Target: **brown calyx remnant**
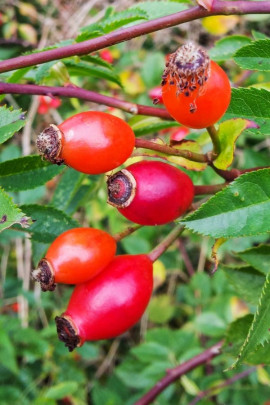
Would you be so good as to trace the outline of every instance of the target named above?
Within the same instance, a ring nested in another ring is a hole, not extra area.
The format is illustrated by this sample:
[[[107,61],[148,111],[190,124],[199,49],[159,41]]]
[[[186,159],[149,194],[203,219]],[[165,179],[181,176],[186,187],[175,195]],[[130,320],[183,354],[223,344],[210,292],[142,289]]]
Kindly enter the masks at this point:
[[[42,291],[54,291],[56,286],[54,276],[54,272],[51,266],[48,261],[44,258],[39,262],[38,267],[37,269],[32,271],[32,278],[40,283]]]
[[[73,351],[76,347],[80,347],[82,343],[80,337],[79,337],[77,329],[72,320],[69,316],[65,315],[64,315],[60,317],[56,316],[55,319],[58,336],[59,340],[65,343],[65,346],[68,347],[69,351]]]
[[[36,143],[38,149],[41,154],[49,161],[54,164],[60,165],[64,163],[64,160],[59,157],[62,147],[62,133],[56,125],[52,124],[38,135]]]
[[[107,202],[111,205],[117,208],[125,208],[129,206],[135,196],[136,188],[136,181],[133,175],[127,170],[123,169],[108,178],[107,182],[108,194],[108,198]]]
[[[176,86],[176,95],[184,94],[187,97],[191,96],[196,90],[195,96],[190,105],[190,112],[196,112],[196,98],[200,96],[203,92],[203,87],[209,78],[210,74],[210,59],[206,52],[202,48],[197,46],[190,42],[189,42],[178,49],[175,53],[171,54],[169,60],[166,64],[165,70],[163,72],[161,85],[163,86],[167,84]]]

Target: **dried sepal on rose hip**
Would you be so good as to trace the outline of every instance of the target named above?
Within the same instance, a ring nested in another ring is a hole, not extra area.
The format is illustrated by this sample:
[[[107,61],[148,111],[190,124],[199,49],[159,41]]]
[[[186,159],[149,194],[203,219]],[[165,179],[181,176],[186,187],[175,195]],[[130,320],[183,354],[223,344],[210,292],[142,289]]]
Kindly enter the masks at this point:
[[[57,329],[59,339],[64,342],[66,347],[71,351],[78,347],[83,345],[85,341],[92,341],[113,338],[125,332],[138,322],[145,310],[151,297],[153,286],[153,264],[151,259],[145,254],[139,255],[128,255],[116,256],[102,272],[89,282],[77,285],[72,294],[66,311],[59,317],[55,318]]]
[[[85,282],[94,277],[106,267],[113,258],[116,252],[116,240],[106,232],[98,229],[90,228],[74,228],[63,233],[56,238],[50,246],[44,258],[39,263],[37,269],[32,271],[32,276],[36,281],[40,282],[43,291],[53,291],[57,283],[74,284]]]
[[[131,154],[133,150],[135,142],[135,137],[131,128],[126,122],[119,118],[103,112],[95,111],[89,111],[77,114],[67,119],[57,126],[53,124],[44,130],[37,138],[37,147],[40,153],[49,161],[58,165],[65,164],[81,172],[88,174],[100,174],[116,168],[122,164]]]
[[[128,219],[136,223],[143,225],[158,225],[165,224],[174,220],[185,212],[191,204],[194,197],[194,187],[192,182],[188,175],[175,167],[163,162],[155,161],[142,161],[133,164],[109,177],[107,181],[108,193],[108,203],[116,207],[120,213]]]
[[[168,62],[162,76],[162,96],[164,105],[172,117],[181,124],[191,128],[199,129],[208,127],[216,123],[224,114],[229,106],[231,95],[231,89],[229,80],[226,74],[218,64],[211,60],[204,49],[196,46],[192,43],[188,43],[178,49],[175,53],[171,54]]]

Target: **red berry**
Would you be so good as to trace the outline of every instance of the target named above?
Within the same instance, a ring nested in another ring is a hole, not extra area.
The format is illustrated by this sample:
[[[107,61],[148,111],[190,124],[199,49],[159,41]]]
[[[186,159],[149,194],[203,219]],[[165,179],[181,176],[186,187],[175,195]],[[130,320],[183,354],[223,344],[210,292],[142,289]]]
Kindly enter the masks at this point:
[[[140,161],[113,175],[108,180],[108,203],[117,207],[120,213],[133,222],[143,225],[159,225],[167,223],[174,220],[182,214],[189,208],[194,196],[194,186],[188,175],[176,168],[168,164],[157,161]]]
[[[124,255],[115,257],[111,263],[96,277],[87,283],[81,284],[76,286],[70,299],[67,310],[63,313],[61,317],[56,317],[57,328],[59,339],[72,351],[75,347],[80,346],[86,341],[113,338],[123,333],[133,326],[142,316],[147,306],[151,296],[153,285],[153,267],[152,262],[147,255]]]
[[[162,92],[162,87],[160,86],[158,86],[152,89],[148,92],[149,97],[152,99],[154,104],[162,103],[163,105]]]
[[[112,63],[114,59],[112,54],[110,50],[106,49],[104,49],[99,52],[101,58],[109,63]]]
[[[176,128],[172,133],[170,136],[170,144],[173,144],[182,141],[190,132],[189,128],[182,126],[183,127]]]
[[[62,101],[57,98],[52,98],[48,96],[39,96],[39,100],[38,113],[41,114],[45,114],[52,108],[56,108],[60,106]]]
[[[114,238],[104,231],[92,228],[74,228],[63,233],[55,239],[49,248],[44,258],[39,262],[38,269],[32,272],[33,278],[40,282],[43,291],[54,291],[56,283],[77,284],[87,281],[94,277],[105,268],[114,257],[116,250],[116,242]]]
[[[37,143],[37,147],[44,157],[53,163],[60,164],[64,163],[69,166],[81,172],[89,174],[97,174],[104,173],[117,167],[123,163],[131,154],[134,148],[135,138],[133,131],[127,123],[119,118],[103,112],[91,111],[77,114],[69,118],[58,126],[51,125],[47,128],[38,136]]]
[[[194,46],[191,42],[179,48],[174,54],[172,54],[163,73],[162,88],[162,94],[164,105],[172,117],[177,121],[185,126],[198,129],[208,127],[216,123],[223,115],[226,111],[229,105],[231,96],[231,89],[229,80],[226,74],[215,62],[211,61],[203,49]]]

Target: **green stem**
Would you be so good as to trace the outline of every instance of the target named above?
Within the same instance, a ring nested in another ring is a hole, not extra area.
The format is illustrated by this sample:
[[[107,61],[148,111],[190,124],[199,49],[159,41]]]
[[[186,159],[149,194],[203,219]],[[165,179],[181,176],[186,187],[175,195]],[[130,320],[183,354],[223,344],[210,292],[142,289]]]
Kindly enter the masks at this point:
[[[132,226],[129,226],[121,232],[117,233],[113,236],[116,241],[117,242],[121,241],[124,238],[135,232],[137,230],[141,228],[143,226],[141,225],[136,225]]]
[[[218,135],[218,133],[214,125],[210,125],[212,126],[207,127],[207,130],[209,134],[213,144],[213,152],[217,157],[220,152],[220,145]]]

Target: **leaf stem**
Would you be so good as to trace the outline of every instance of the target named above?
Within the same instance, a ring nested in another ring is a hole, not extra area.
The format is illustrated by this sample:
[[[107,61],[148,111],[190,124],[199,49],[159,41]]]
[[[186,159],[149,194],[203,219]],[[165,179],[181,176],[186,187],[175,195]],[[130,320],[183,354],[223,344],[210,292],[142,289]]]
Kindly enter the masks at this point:
[[[202,185],[194,186],[195,191],[195,195],[202,195],[213,194],[221,190],[227,186],[229,184],[227,183],[220,183],[222,184],[206,185]]]
[[[22,94],[35,95],[58,96],[72,98],[76,98],[97,103],[98,104],[103,104],[112,107],[118,108],[132,114],[137,114],[141,115],[154,116],[169,120],[173,119],[165,109],[146,106],[120,100],[113,97],[102,95],[98,93],[70,85],[65,87],[42,86],[29,84],[0,83],[0,94]]]
[[[185,226],[181,225],[177,225],[166,237],[163,241],[156,246],[148,255],[148,256],[152,262],[156,261],[169,247],[178,237],[183,231]]]
[[[163,153],[169,155],[179,156],[195,162],[208,163],[211,161],[211,157],[207,155],[197,153],[187,150],[180,150],[170,146],[166,145],[162,145],[155,143],[155,142],[143,139],[138,139],[138,137],[135,141],[135,147],[137,148],[141,148],[158,151]]]
[[[22,56],[6,60],[0,62],[0,73],[35,65],[76,55],[85,55],[112,45],[125,41],[163,29],[175,26],[176,25],[208,16],[216,15],[247,14],[259,14],[270,13],[270,1],[225,1],[215,0],[212,7],[211,11],[207,11],[203,7],[197,6],[191,8],[180,12],[162,17],[129,27],[120,29],[100,37],[58,48]]]
[[[140,399],[133,405],[147,405],[153,402],[158,395],[163,391],[171,384],[183,375],[197,367],[208,362],[213,358],[217,356],[221,353],[221,347],[223,343],[222,340],[216,344],[203,352],[187,361],[172,369],[167,370],[166,376],[156,383],[156,385]]]

